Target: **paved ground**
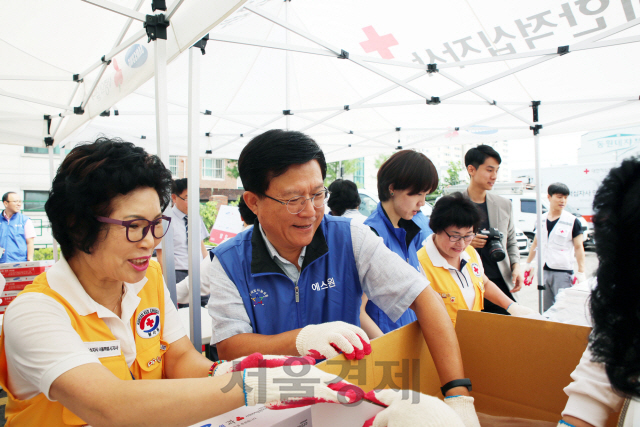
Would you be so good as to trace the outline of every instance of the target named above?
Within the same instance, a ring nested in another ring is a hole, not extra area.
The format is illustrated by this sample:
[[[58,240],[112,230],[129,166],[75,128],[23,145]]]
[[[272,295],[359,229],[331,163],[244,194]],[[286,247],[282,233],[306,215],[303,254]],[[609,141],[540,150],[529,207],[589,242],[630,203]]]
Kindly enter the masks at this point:
[[[518,303],[538,311],[539,292],[535,284],[530,286],[524,286],[522,290],[517,293]],[[587,278],[594,276],[598,265],[598,261],[595,252],[591,249],[586,250],[586,258],[585,267]],[[574,259],[574,271],[577,271],[577,264]]]

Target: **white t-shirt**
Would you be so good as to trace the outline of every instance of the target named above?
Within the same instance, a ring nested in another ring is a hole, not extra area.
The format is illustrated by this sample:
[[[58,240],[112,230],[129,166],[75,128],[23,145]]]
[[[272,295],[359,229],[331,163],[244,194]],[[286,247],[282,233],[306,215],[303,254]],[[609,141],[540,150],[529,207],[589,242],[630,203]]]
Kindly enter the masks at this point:
[[[90,363],[101,363],[95,353],[91,353],[71,325],[69,316],[63,306],[50,297],[39,293],[20,294],[8,307],[3,319],[5,346],[8,368],[8,386],[16,398],[23,400],[31,398],[42,392],[50,401],[49,390],[54,380],[64,373],[78,366]],[[127,363],[130,367],[136,357],[135,335],[131,328],[131,319],[140,301],[138,294],[147,281],[146,277],[135,284],[125,283],[125,293],[121,302],[122,318],[117,317],[113,312],[94,301],[85,291],[66,261],[63,257],[46,272],[47,280],[51,288],[62,296],[80,315],[85,316],[95,312],[104,321],[120,344]],[[169,293],[165,285],[165,320],[161,332],[161,338],[169,343],[175,342],[186,335],[176,309],[168,296]]]
[[[424,242],[424,246],[428,256],[435,267],[439,267],[447,269],[460,289],[467,305],[470,310],[472,309],[475,301],[475,289],[471,280],[468,269],[465,268],[470,259],[469,253],[463,252],[461,254],[461,270],[459,270],[449,264],[443,256],[439,252],[433,241],[435,234],[430,234]],[[479,268],[480,268],[480,275],[484,274],[482,263],[480,256],[477,256]],[[465,265],[463,266],[463,260]]]
[[[343,215],[341,216],[347,218],[352,218],[352,221],[355,221],[363,223],[367,218],[366,216],[360,213],[358,209],[347,209]]]

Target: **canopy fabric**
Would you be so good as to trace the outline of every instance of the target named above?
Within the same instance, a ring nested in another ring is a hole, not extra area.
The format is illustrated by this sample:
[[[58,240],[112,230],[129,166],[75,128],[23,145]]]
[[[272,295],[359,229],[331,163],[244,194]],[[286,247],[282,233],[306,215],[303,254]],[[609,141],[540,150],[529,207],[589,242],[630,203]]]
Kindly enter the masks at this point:
[[[0,0],[0,143],[43,147],[45,137],[53,138],[56,145],[85,123],[111,107],[115,103],[132,92],[154,75],[154,51],[141,21],[80,0]],[[245,0],[190,0],[169,5],[167,16],[176,7],[167,30],[167,59],[172,61],[241,5]],[[151,0],[96,0],[97,3],[135,13],[138,18],[163,12],[151,10]]]
[[[541,125],[540,136],[625,126],[640,123],[640,80],[636,75],[640,60],[640,4],[631,0],[581,0],[566,2],[560,0],[471,2],[467,0],[434,1],[330,0],[256,0],[248,2],[211,31],[205,54],[201,59],[200,118],[200,151],[211,150],[212,157],[235,158],[250,138],[270,128],[287,128],[307,132],[319,142],[330,161],[405,148],[531,138],[533,125]],[[62,143],[94,139],[98,133],[119,136],[155,151],[154,88],[151,81],[136,88],[141,78],[129,87],[88,106],[89,114],[70,117],[54,138],[58,144],[74,129],[80,129]],[[172,154],[187,154],[187,112],[188,58],[182,54],[169,67],[169,138]],[[20,27],[20,19],[10,19],[10,29],[0,27],[0,46],[17,46],[20,53],[27,44],[46,50],[29,29]],[[0,142],[42,144],[42,134],[29,135],[29,141],[14,136],[27,126],[12,120],[8,129],[0,114]],[[21,60],[18,72],[3,60],[0,73],[44,74],[35,54]],[[23,109],[5,108],[5,98],[0,91],[0,113],[44,113],[52,109],[21,103]],[[114,40],[101,40],[108,31],[101,26],[70,33],[94,36],[103,44],[98,52],[107,52]],[[95,22],[91,15],[103,10],[81,3],[75,23]],[[68,76],[82,65],[64,67],[49,57],[47,73]],[[75,42],[86,46],[85,40],[63,41],[57,36],[52,48],[70,56]],[[0,0],[0,5],[17,15],[34,2]],[[202,36],[205,31],[193,31],[187,41],[172,50],[171,59]],[[42,91],[43,82],[19,82],[36,94]],[[212,28],[225,13],[221,12],[209,22],[203,19],[200,28]],[[537,123],[533,119],[532,101],[539,101]],[[176,21],[183,8],[195,2],[186,1],[171,21]],[[184,28],[195,14],[185,12]],[[145,39],[138,43],[152,55]],[[10,91],[5,81],[0,81],[0,90]],[[108,69],[112,79],[117,73],[112,64]],[[111,108],[109,117],[94,117]],[[81,128],[88,116],[96,118]],[[83,64],[95,63],[96,54]],[[227,1],[226,11],[236,7]]]

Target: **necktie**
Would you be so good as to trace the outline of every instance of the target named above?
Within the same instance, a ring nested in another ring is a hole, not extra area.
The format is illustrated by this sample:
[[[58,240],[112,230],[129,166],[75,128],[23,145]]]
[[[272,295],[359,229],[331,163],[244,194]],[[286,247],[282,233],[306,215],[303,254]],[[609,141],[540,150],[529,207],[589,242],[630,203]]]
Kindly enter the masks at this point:
[[[183,219],[185,224],[187,244],[188,244],[188,215],[185,215]]]

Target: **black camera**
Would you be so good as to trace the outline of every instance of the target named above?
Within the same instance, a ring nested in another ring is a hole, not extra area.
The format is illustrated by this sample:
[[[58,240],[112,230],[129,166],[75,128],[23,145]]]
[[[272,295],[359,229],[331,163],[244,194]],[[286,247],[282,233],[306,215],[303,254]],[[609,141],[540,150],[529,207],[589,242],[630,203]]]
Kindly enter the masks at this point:
[[[501,241],[503,234],[496,228],[490,228],[487,230],[480,230],[478,234],[487,236],[487,240],[485,245],[483,249],[485,251],[485,255],[494,262],[498,262],[503,260],[506,256]]]

